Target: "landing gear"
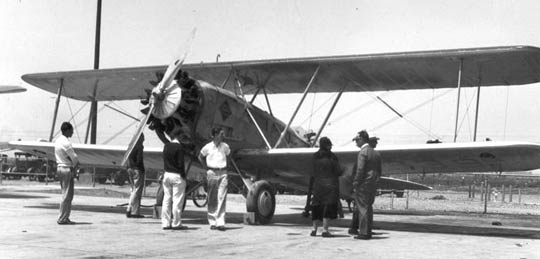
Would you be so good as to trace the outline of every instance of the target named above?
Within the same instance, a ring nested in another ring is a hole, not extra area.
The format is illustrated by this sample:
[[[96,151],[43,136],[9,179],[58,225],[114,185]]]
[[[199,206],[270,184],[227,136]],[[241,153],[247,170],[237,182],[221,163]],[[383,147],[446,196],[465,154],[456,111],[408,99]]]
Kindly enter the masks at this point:
[[[269,224],[274,214],[276,204],[275,197],[275,193],[273,188],[271,184],[266,181],[262,180],[254,183],[247,195],[246,199],[247,212],[254,212],[256,222],[263,224]]]

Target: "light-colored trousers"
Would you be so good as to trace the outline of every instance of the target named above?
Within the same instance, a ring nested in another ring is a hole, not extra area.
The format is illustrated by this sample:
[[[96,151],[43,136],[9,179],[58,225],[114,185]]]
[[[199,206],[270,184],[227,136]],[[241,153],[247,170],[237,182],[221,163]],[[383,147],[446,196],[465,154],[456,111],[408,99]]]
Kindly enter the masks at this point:
[[[208,221],[211,226],[225,226],[226,206],[226,200],[228,187],[228,183],[227,174],[226,170],[213,170],[211,169],[207,171],[208,188],[208,202],[207,206],[208,210]]]
[[[166,172],[165,171],[163,179],[163,187],[164,195],[162,207],[162,216],[161,214],[162,227],[178,227],[182,226],[181,221],[182,209],[185,198],[186,180],[182,178],[180,174],[176,173]]]
[[[129,179],[131,187],[131,192],[128,206],[127,207],[127,211],[134,215],[139,215],[139,212],[142,195],[144,185],[145,171],[143,170],[129,168],[128,171]]]
[[[60,203],[59,210],[59,216],[57,222],[62,223],[68,221],[70,216],[72,202],[74,194],[74,175],[72,171],[72,168],[68,167],[64,167],[60,166],[61,167],[57,167],[57,173],[61,187],[62,199]]]

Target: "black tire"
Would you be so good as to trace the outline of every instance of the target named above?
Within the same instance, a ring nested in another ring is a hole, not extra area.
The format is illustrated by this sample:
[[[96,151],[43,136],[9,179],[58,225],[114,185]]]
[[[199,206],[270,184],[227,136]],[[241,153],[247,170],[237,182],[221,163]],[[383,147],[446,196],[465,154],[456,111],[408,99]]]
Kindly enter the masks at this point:
[[[253,188],[248,193],[246,199],[247,212],[254,212],[256,221],[257,222],[264,225],[270,223],[275,211],[276,202],[275,201],[275,192],[271,184],[266,181],[262,180],[263,181],[258,181],[253,184]]]
[[[203,194],[199,194],[197,191],[193,191],[191,194],[192,199],[194,204],[198,207],[201,208],[206,206],[208,202],[208,197],[207,193]]]

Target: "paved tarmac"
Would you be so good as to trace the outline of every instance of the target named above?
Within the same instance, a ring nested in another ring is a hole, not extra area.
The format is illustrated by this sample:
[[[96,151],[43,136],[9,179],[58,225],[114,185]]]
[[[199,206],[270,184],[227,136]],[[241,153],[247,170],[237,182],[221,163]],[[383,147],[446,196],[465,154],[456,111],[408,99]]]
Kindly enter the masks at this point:
[[[278,204],[273,223],[265,226],[243,224],[245,204],[239,195],[230,195],[227,207],[227,230],[223,232],[210,230],[206,220],[205,208],[197,208],[189,201],[184,214],[184,224],[188,226],[188,230],[166,231],[161,229],[159,220],[151,218],[151,207],[143,210],[147,218],[140,219],[127,219],[124,213],[125,207],[115,206],[128,200],[123,198],[95,197],[76,195],[73,202],[72,219],[77,225],[56,225],[60,195],[52,192],[59,189],[57,182],[49,185],[16,186],[0,185],[0,258],[216,258],[441,258],[540,258],[540,219],[536,216],[527,217],[467,215],[435,215],[428,213],[414,213],[399,211],[376,211],[375,217],[376,235],[370,241],[356,240],[347,234],[347,227],[350,223],[351,214],[347,213],[344,219],[337,220],[331,229],[336,238],[309,237],[311,221],[300,216],[301,205]],[[153,205],[153,199],[145,198],[142,204]],[[500,222],[502,226],[491,225],[495,221]],[[76,192],[87,187],[77,187]]]

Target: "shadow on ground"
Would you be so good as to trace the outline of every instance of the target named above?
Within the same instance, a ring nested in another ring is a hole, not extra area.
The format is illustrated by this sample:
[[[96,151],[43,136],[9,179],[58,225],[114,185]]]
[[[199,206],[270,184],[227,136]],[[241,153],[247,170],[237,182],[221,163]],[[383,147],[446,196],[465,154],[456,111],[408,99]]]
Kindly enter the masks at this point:
[[[380,221],[375,218],[374,228],[386,230],[399,231],[449,234],[487,236],[514,238],[540,239],[540,229],[528,229],[521,227],[497,226],[491,226],[487,225],[481,226],[471,226],[459,225],[460,222],[451,219],[441,220],[441,224],[410,222]],[[301,216],[300,213],[290,213],[288,214],[279,214],[274,216],[271,225],[282,226],[303,226],[307,228],[311,227],[311,219]],[[72,205],[72,210],[80,211],[107,213],[125,214],[125,208],[114,206],[80,205]],[[183,214],[183,220],[186,224],[207,225],[207,215],[205,211],[195,211],[187,209]],[[243,213],[233,212],[227,212],[227,223],[241,224],[243,221]],[[57,210],[59,205],[55,203],[44,203],[43,205],[37,206],[25,206],[27,208],[52,209]],[[349,228],[351,221],[343,219],[334,223],[335,227]],[[152,215],[152,208],[142,208],[142,214],[147,215]],[[230,230],[235,229],[231,226]],[[146,217],[151,219],[151,216]]]

